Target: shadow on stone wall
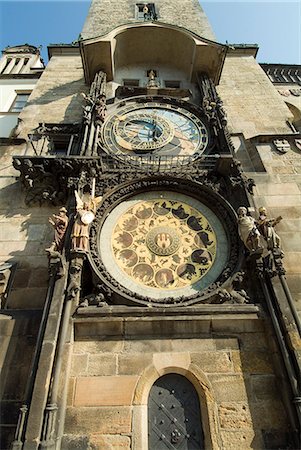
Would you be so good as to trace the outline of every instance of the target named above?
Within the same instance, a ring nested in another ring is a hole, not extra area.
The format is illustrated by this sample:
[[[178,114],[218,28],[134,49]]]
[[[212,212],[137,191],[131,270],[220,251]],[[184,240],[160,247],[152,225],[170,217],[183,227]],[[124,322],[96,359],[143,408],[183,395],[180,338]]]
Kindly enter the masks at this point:
[[[251,333],[245,334],[240,340],[240,350],[235,359],[236,370],[241,371],[245,385],[247,402],[245,405],[241,404],[241,417],[237,417],[241,422],[241,428],[245,428],[245,432],[242,437],[246,442],[246,448],[275,450],[292,448],[292,432],[287,414],[280,394],[289,388],[288,384],[282,379],[282,385],[277,375],[278,370],[281,365],[280,357],[278,348],[273,336],[268,336],[269,332],[267,328],[264,333]],[[254,436],[249,434],[248,425],[249,419],[253,425]],[[228,419],[232,416],[230,411]],[[243,449],[243,440],[241,443]]]
[[[73,81],[51,88],[37,97],[32,98],[28,103],[26,107],[20,115],[20,117],[24,122],[24,129],[21,136],[26,138],[25,134],[26,134],[40,123],[60,123],[64,122],[71,123],[77,123],[81,122],[83,115],[84,98],[80,93],[88,91],[88,86],[85,85],[84,79]]]
[[[1,360],[0,383],[0,410],[1,414],[0,425],[0,446],[1,450],[9,450],[14,437],[19,413],[19,409],[25,399],[26,391],[26,386],[30,370],[41,316],[41,311],[1,311],[1,328],[0,332],[1,340]]]

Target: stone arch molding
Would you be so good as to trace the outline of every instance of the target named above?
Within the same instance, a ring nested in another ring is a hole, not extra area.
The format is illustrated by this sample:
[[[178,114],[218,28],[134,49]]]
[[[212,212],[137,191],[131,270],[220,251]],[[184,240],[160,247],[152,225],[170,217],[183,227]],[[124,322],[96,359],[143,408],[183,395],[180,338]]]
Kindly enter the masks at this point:
[[[147,68],[158,67],[163,64],[171,68],[185,72],[188,80],[192,79],[197,72],[206,72],[218,84],[226,52],[226,46],[201,37],[183,28],[159,22],[150,22],[138,24],[128,24],[120,26],[104,36],[80,41],[80,48],[86,81],[89,85],[93,80],[96,73],[101,70],[106,72],[108,81],[113,81],[116,70],[125,66],[146,65]]]
[[[221,444],[218,427],[217,407],[212,387],[210,382],[205,373],[197,366],[191,362],[189,353],[159,353],[153,355],[153,363],[146,368],[139,378],[134,392],[133,401],[133,450],[148,450],[148,422],[147,411],[148,399],[151,388],[157,379],[167,374],[174,373],[179,374],[185,377],[192,383],[198,394],[200,400],[202,423],[205,439],[205,448],[209,450],[217,450],[221,448]]]

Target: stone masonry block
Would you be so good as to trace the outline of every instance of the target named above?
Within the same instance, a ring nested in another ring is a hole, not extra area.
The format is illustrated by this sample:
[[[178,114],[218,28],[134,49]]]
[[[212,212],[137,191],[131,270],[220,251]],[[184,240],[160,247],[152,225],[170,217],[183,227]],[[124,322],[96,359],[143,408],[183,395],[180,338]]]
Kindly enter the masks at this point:
[[[101,355],[90,354],[88,360],[88,367],[87,371],[89,376],[116,375],[117,365],[116,360],[117,356],[113,354],[99,354]]]
[[[104,339],[102,340],[80,341],[75,341],[73,345],[73,349],[74,353],[84,353],[91,354],[108,353],[112,352],[113,353],[118,353],[122,350],[124,346],[124,342],[121,340],[116,340]]]
[[[142,354],[119,355],[118,358],[118,374],[123,375],[140,375],[146,367],[152,363],[153,356],[152,353],[140,353]]]
[[[88,434],[92,433],[111,434],[125,434],[131,431],[131,407],[86,407],[78,408],[67,408],[65,424],[65,432],[72,434]]]
[[[212,384],[213,390],[217,403],[226,402],[231,402],[235,401],[240,402],[244,402],[248,399],[245,383],[242,375],[208,375],[209,380]]]
[[[251,374],[260,374],[273,373],[273,367],[271,362],[269,353],[265,351],[256,351],[232,351],[232,355],[234,366],[235,372],[241,372]]]
[[[127,376],[113,376],[83,377],[77,378],[76,383],[74,401],[74,405],[79,407],[82,406],[122,406],[131,405],[134,393],[134,391],[138,378],[137,376]]]
[[[248,429],[252,429],[253,425],[249,407],[247,402],[222,402],[218,407],[218,411],[220,422],[221,428],[231,430]]]
[[[71,371],[70,374],[72,376],[79,376],[86,375],[87,373],[88,359],[88,355],[84,354],[73,354],[72,357]]]
[[[91,445],[95,446],[95,450],[130,450],[131,448],[131,441],[130,437],[126,436],[116,435],[103,435],[93,434],[90,438]]]
[[[224,448],[228,450],[237,450],[242,449],[246,450],[249,449],[253,449],[260,450],[264,448],[263,445],[261,434],[260,432],[256,432],[252,430],[242,430],[228,431],[221,431],[221,436]]]
[[[229,352],[216,351],[214,352],[209,352],[191,353],[191,362],[198,366],[202,371],[210,373],[220,373],[233,372],[233,365],[230,354]]]

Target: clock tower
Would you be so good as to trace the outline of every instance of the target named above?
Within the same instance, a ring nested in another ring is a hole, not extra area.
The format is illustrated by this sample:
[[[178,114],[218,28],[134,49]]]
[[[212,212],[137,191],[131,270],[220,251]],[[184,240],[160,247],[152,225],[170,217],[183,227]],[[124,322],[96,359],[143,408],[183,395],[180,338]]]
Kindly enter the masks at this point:
[[[13,444],[13,449],[130,449],[135,450],[262,448],[286,448],[297,443],[301,417],[299,388],[294,381],[299,360],[294,338],[299,322],[284,274],[282,242],[275,229],[281,218],[269,219],[265,207],[256,212],[262,197],[254,189],[256,172],[266,173],[260,145],[271,141],[271,132],[281,141],[292,133],[290,112],[255,59],[257,47],[253,45],[226,46],[217,42],[198,0],[145,2],[93,0],[78,43],[49,46],[50,61],[37,87],[35,96],[23,113],[23,134],[30,133],[27,153],[14,157],[14,167],[21,173],[26,205],[59,208],[50,219],[55,238],[46,249],[50,272],[40,331]],[[257,119],[270,107],[274,107],[273,123]],[[48,89],[54,77],[60,80],[51,94]],[[261,103],[254,114],[254,98],[261,94]],[[285,327],[292,331],[283,338]]]

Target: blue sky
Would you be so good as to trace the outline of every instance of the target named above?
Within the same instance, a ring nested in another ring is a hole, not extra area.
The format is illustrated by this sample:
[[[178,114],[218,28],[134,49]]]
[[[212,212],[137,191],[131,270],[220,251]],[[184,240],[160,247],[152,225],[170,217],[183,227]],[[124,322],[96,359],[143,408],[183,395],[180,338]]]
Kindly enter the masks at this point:
[[[209,0],[200,2],[210,21],[219,42],[224,43],[257,43],[260,48],[257,58],[258,62],[301,64],[301,0],[289,1],[264,1],[258,0],[250,2],[242,1],[220,1]],[[67,1],[45,0],[32,1],[22,0],[14,0],[0,1],[0,49],[10,45],[16,45],[27,43],[38,46],[42,45],[42,55],[47,62],[47,45],[51,43],[69,43],[76,39],[81,30],[90,4],[90,0]]]

